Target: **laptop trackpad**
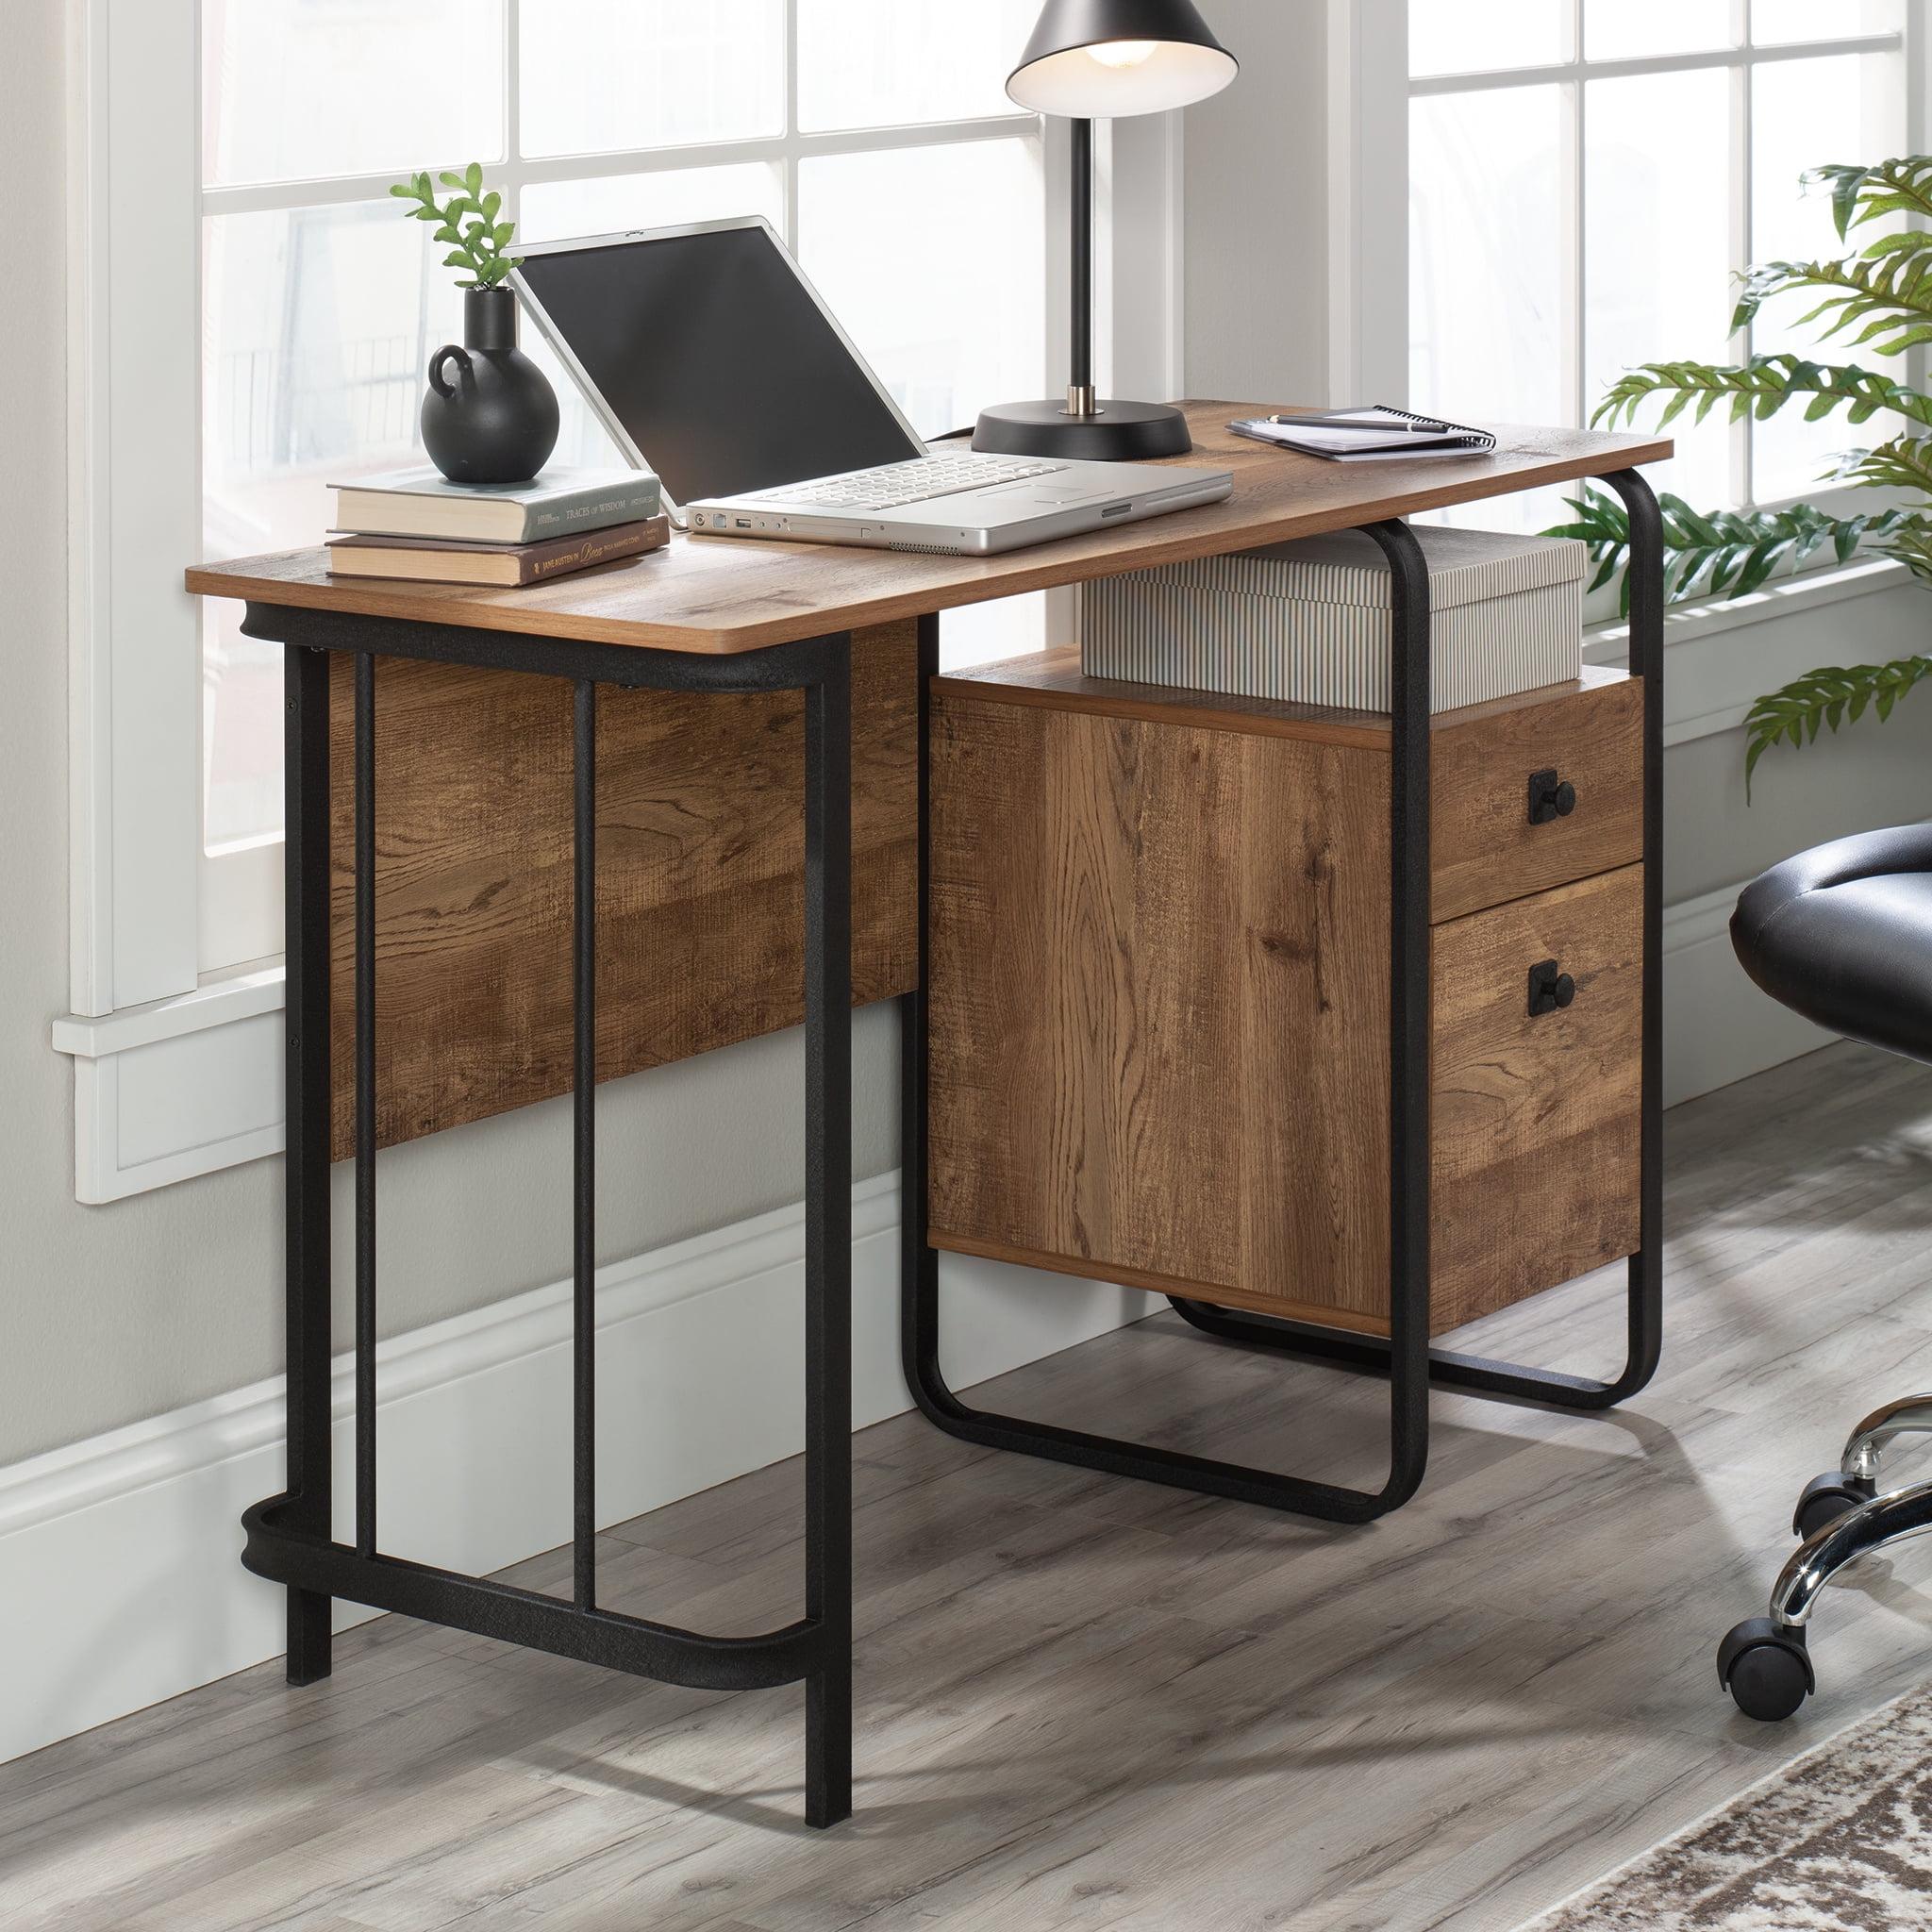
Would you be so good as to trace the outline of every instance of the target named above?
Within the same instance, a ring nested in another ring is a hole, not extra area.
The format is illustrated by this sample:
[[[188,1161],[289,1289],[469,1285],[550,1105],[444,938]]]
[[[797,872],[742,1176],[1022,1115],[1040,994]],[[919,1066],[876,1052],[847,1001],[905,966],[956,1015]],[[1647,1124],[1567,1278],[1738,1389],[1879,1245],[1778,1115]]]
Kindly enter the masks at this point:
[[[1059,484],[1044,479],[1039,482],[1024,482],[981,492],[987,497],[998,501],[1002,507],[1050,508],[1108,500],[1113,492],[1097,489],[1093,485],[1073,482]]]

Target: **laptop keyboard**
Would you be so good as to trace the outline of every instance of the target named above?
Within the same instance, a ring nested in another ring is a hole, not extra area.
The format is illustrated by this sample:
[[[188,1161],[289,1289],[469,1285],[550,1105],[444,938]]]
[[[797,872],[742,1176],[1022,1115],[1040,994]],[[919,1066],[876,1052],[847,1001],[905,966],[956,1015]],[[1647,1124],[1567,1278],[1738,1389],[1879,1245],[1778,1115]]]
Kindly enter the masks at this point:
[[[960,491],[986,488],[1056,473],[1065,465],[966,453],[938,455],[763,492],[742,499],[749,503],[770,502],[797,507],[865,510],[885,510]]]

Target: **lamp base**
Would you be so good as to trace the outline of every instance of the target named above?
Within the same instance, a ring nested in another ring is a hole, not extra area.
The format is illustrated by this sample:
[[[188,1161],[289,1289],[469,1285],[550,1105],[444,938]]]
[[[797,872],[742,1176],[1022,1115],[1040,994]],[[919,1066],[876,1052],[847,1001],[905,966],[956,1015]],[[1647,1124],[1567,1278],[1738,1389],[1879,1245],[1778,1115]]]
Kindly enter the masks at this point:
[[[998,405],[980,413],[972,442],[973,450],[985,453],[1106,461],[1143,461],[1188,454],[1193,448],[1183,412],[1170,406],[1121,400],[1101,400],[1091,415],[1070,415],[1064,399]]]

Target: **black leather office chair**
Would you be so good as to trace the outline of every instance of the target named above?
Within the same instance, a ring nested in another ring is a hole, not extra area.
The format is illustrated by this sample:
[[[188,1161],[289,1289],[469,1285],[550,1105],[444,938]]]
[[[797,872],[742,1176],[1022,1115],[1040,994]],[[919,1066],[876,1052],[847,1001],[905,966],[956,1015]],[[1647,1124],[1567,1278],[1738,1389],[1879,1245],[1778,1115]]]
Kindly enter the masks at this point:
[[[1932,1063],[1932,823],[1848,837],[1807,851],[1766,872],[1742,891],[1731,922],[1734,947],[1749,976],[1774,998],[1834,1032]],[[1932,1481],[1876,1493],[1885,1449],[1900,1434],[1932,1432],[1932,1393],[1890,1403],[1861,1422],[1847,1441],[1838,1469],[1808,1482],[1798,1499],[1792,1528],[1803,1540],[1772,1590],[1768,1615],[1741,1622],[1727,1634],[1718,1651],[1719,1678],[1745,1714],[1768,1722],[1789,1717],[1816,1686],[1806,1628],[1819,1593],[1834,1574],[1859,1557],[1932,1529]]]

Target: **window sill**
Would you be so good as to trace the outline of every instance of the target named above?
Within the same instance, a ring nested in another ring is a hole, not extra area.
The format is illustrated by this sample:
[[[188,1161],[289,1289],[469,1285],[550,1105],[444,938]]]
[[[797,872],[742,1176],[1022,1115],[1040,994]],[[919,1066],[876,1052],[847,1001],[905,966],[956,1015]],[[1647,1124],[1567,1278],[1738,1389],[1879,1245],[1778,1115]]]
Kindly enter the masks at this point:
[[[94,1018],[64,1017],[52,1024],[52,1045],[75,1059],[75,1196],[84,1203],[102,1204],[280,1152],[284,1144],[283,1041],[284,971],[274,959],[208,980],[192,992]],[[1753,697],[1845,648],[1821,641],[1814,619],[1825,608],[1912,583],[1905,567],[1880,558],[1776,581],[1746,598],[1688,606],[1667,613],[1666,746],[1738,727]],[[1627,625],[1588,628],[1584,655],[1592,663],[1616,663],[1627,656]]]
[[[1665,743],[1668,747],[1740,727],[1755,698],[1828,660],[1850,661],[1860,653],[1820,637],[1815,619],[1826,608],[1914,585],[1912,575],[1904,565],[1888,558],[1857,558],[1849,563],[1774,580],[1744,598],[1698,601],[1666,610]],[[1628,625],[1623,622],[1585,626],[1584,658],[1592,664],[1622,664],[1628,660]]]
[[[285,969],[274,960],[208,980],[193,991],[94,1018],[70,1016],[54,1021],[51,1044],[75,1060],[75,1194],[82,1204],[104,1204],[280,1152],[284,1144],[284,1096],[281,1012],[285,1003]]]

